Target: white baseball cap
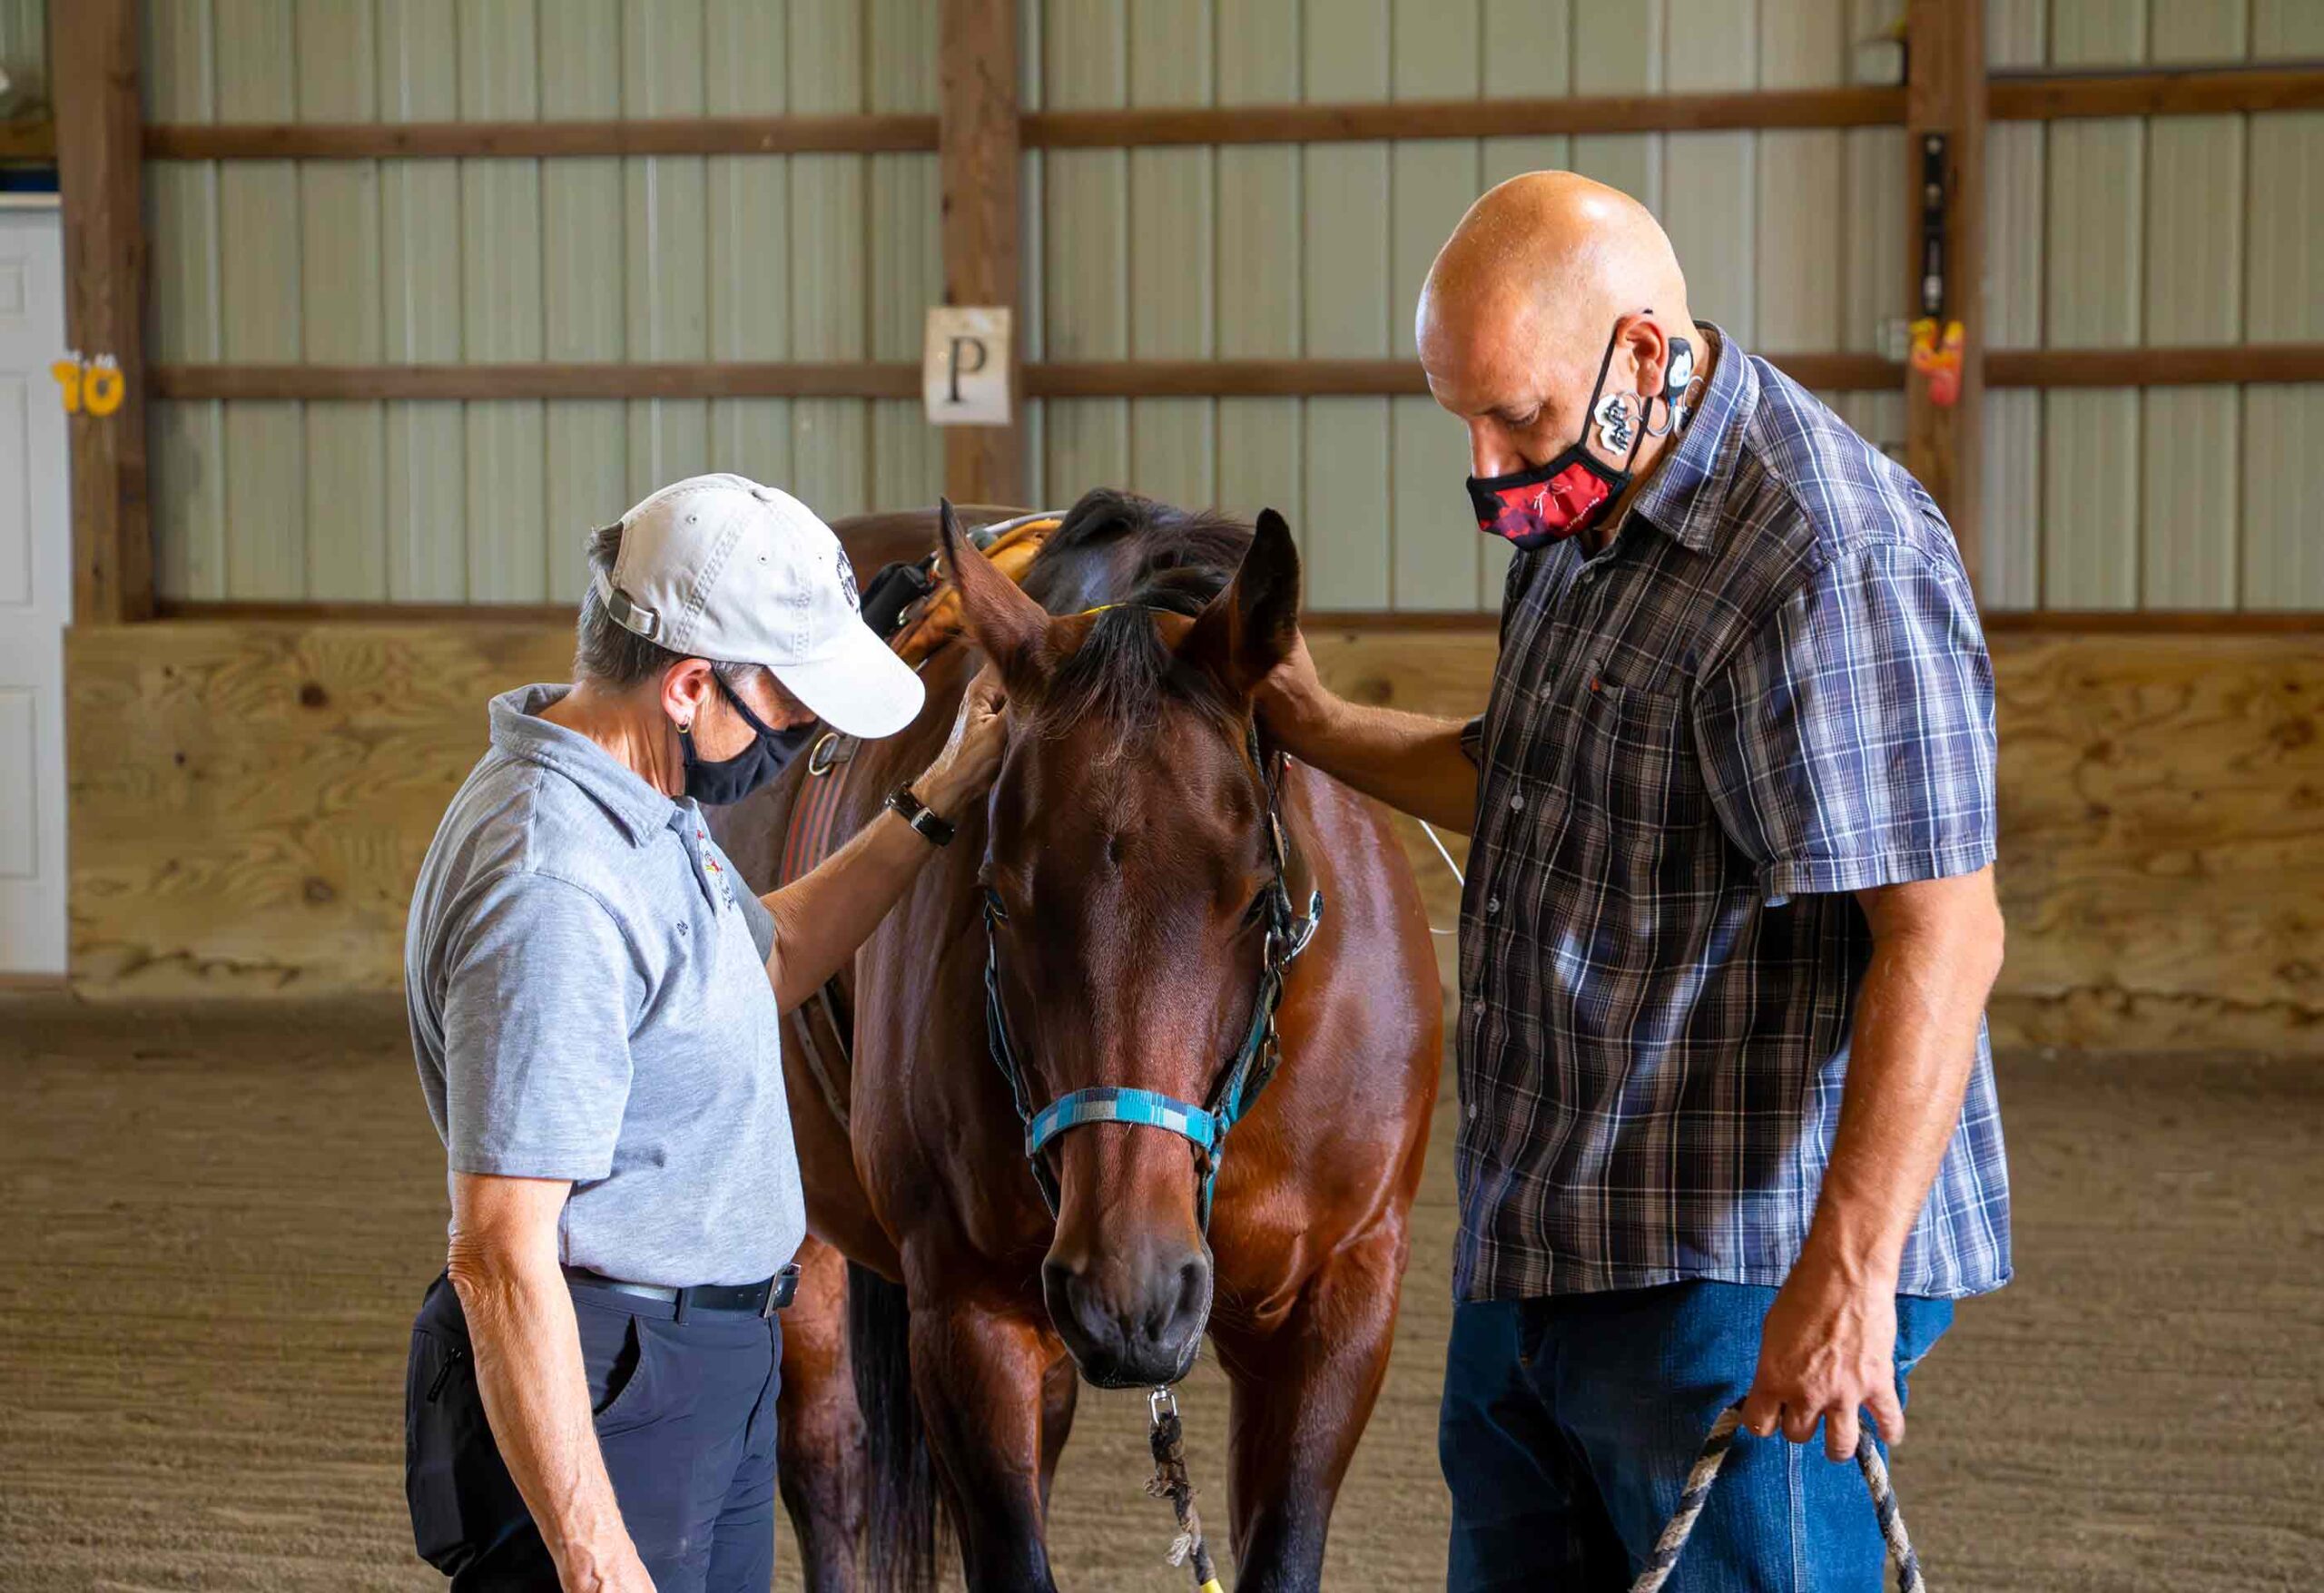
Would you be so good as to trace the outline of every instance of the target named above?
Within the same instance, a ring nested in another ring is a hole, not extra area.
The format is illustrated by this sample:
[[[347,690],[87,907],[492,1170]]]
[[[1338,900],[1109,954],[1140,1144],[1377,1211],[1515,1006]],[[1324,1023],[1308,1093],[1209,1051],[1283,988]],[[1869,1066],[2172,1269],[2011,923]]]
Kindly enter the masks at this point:
[[[593,584],[614,623],[675,654],[716,661],[763,665],[819,717],[843,733],[869,739],[891,735],[913,721],[924,700],[921,681],[862,622],[852,566],[835,535],[812,511],[790,495],[736,475],[722,473],[691,477],[657,489],[623,516],[621,546],[612,571],[596,573]]]

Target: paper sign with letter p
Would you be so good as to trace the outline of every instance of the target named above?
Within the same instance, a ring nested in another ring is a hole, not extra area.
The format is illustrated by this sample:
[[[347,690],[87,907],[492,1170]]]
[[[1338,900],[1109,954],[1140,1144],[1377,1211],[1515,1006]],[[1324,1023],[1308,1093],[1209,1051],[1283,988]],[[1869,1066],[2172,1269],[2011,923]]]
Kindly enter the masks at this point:
[[[930,424],[1004,426],[1010,422],[1010,359],[1011,310],[1005,307],[938,307],[927,311],[924,352],[924,396],[926,414]]]

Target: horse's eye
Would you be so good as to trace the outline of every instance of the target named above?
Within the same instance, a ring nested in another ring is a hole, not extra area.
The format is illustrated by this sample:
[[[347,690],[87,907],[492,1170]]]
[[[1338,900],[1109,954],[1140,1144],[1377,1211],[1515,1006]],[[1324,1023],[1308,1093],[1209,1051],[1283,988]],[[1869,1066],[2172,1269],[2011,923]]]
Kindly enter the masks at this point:
[[[1263,888],[1254,897],[1243,916],[1242,922],[1245,927],[1255,926],[1262,920],[1267,903],[1268,892]]]

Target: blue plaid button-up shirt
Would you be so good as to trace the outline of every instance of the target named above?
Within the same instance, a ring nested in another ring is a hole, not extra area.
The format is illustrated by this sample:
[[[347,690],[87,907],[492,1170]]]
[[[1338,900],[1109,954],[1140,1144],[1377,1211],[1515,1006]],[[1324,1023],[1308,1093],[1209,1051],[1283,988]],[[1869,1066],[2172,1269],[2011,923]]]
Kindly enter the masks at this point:
[[[1458,1296],[1511,1298],[1647,1286],[1687,1278],[1780,1284],[1806,1240],[1837,1123],[1858,992],[1872,942],[1854,890],[1976,870],[1994,858],[1994,741],[1992,674],[1971,590],[1942,514],[1918,484],[1803,389],[1711,329],[1718,357],[1691,423],[1601,553],[1589,557],[1575,540],[1515,556],[1509,574],[1490,706],[1464,738],[1482,776],[1461,932]],[[1902,1292],[1951,1297],[1996,1288],[2010,1275],[2007,1185],[1989,1047],[1984,1027],[1961,1119],[1902,1259]]]

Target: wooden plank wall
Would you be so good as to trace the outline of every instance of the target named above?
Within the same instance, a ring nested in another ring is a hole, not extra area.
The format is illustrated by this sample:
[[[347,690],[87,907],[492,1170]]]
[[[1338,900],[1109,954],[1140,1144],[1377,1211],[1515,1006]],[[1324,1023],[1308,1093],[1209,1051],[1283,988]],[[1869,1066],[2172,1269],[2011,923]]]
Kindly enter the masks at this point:
[[[2324,113],[2280,113],[1996,123],[1988,132],[1989,347],[2070,349],[2311,340],[2324,334]],[[1984,597],[1989,608],[2324,609],[2324,549],[2314,530],[2324,506],[2324,384],[1988,392]],[[1988,0],[1989,55],[1995,69],[2180,65],[2324,58],[2324,6],[2303,0]]]
[[[222,624],[173,621],[130,627],[75,627],[68,640],[73,822],[73,972],[77,988],[94,998],[313,994],[397,988],[407,892],[446,801],[484,746],[486,698],[526,680],[563,678],[570,641],[557,626],[497,624]],[[2091,634],[1995,638],[2001,735],[2001,885],[2011,928],[2008,967],[1992,1011],[2002,1041],[2150,1048],[2248,1048],[2324,1056],[2324,662],[2308,636],[2191,637]],[[1324,675],[1354,698],[1457,714],[1482,703],[1494,644],[1490,633],[1322,630],[1312,637]],[[1451,927],[1457,909],[1449,877],[1414,833],[1407,840],[1436,924]]]
[[[1523,138],[1033,154],[1028,211],[1042,270],[1029,298],[1047,359],[1371,358],[1413,355],[1413,313],[1427,265],[1469,202],[1490,184],[1526,170],[1569,165],[1632,192],[1664,217],[1688,269],[1695,309],[1755,348],[1820,352],[1882,349],[1884,322],[1902,314],[1903,135],[1899,129]],[[1896,79],[1896,54],[1858,48],[1902,9],[1876,0],[1029,0],[1024,99],[1048,108],[1344,102],[1814,86]],[[1123,483],[1177,501],[1285,511],[1307,555],[1310,603],[1339,610],[1474,610],[1497,606],[1505,558],[1474,536],[1460,488],[1467,455],[1462,429],[1425,398],[1047,400],[1028,473],[1053,503],[1097,483]],[[1833,398],[1875,440],[1902,445],[1902,393]]]
[[[438,161],[153,162],[147,172],[156,360],[364,362],[917,359],[922,311],[939,294],[935,156],[898,153]],[[665,480],[716,467],[789,483],[830,516],[934,497],[941,453],[910,400],[737,398],[458,402],[165,402],[153,407],[153,493],[162,595],[176,598],[524,603],[578,594],[583,534]],[[511,120],[935,110],[935,0],[145,0],[147,118],[164,122]]]

